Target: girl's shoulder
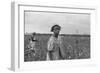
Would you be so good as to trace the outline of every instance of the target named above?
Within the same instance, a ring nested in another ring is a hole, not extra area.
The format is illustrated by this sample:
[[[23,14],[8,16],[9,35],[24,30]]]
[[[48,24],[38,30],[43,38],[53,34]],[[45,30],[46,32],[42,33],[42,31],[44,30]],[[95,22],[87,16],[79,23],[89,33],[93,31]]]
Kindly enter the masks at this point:
[[[49,39],[49,41],[53,41],[55,39],[54,36],[51,36]]]
[[[58,41],[59,40],[63,39],[63,36],[59,35],[58,37]],[[55,40],[55,38],[56,37],[52,36],[48,39],[51,40]]]
[[[64,39],[63,38],[63,36],[59,35],[58,38],[60,40]]]

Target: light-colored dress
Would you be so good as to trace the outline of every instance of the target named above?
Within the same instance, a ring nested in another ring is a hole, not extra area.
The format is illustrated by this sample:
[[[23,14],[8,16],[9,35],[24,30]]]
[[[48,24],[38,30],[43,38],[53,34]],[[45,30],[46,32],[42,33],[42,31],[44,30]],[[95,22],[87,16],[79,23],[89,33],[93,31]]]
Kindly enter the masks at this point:
[[[60,58],[60,52],[62,51],[60,51],[62,47],[62,41],[61,36],[57,36],[59,37],[57,38],[53,36],[51,36],[48,42],[47,47],[48,52],[47,55],[47,60],[59,60]]]

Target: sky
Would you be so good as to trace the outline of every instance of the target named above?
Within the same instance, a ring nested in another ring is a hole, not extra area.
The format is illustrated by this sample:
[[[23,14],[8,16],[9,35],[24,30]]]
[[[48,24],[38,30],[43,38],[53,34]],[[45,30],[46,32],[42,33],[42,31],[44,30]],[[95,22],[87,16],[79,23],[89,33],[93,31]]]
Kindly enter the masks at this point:
[[[29,33],[35,32],[38,33],[51,33],[50,31],[52,26],[56,24],[60,25],[61,27],[61,32],[59,33],[64,34],[90,34],[90,15],[88,14],[82,14],[68,13],[59,13],[45,12],[32,12],[32,11],[30,12],[26,11],[25,14],[25,25],[24,23],[25,27],[25,34],[26,32]]]

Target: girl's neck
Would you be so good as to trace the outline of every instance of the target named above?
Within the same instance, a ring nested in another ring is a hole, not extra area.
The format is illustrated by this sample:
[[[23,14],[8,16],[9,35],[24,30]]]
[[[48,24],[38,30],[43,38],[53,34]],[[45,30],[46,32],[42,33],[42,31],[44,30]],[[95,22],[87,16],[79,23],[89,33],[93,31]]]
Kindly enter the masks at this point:
[[[56,38],[58,38],[58,34],[56,34],[52,35]]]

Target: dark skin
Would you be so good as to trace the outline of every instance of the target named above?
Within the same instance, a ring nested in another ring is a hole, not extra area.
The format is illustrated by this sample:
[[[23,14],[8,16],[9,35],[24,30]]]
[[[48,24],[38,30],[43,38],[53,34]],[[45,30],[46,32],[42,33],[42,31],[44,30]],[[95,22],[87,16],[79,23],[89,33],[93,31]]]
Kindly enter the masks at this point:
[[[57,38],[58,38],[59,32],[60,32],[60,28],[58,27],[54,27],[53,33],[54,32],[53,36]]]

